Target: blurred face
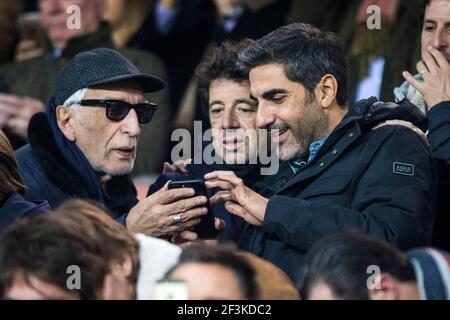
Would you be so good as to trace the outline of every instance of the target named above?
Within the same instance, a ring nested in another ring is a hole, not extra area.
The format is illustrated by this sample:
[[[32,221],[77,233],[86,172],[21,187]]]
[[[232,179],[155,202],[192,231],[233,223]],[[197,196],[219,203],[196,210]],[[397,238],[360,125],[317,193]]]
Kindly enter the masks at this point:
[[[118,176],[127,174],[131,172],[133,168],[136,155],[136,149],[141,130],[137,115],[135,110],[131,109],[126,117],[120,121],[115,121],[109,120],[106,116],[106,107],[87,107],[77,106],[70,121],[71,126],[73,130],[73,138],[76,144],[86,157],[93,169],[97,172],[105,173],[112,176]],[[133,104],[146,102],[144,94],[141,90],[131,87],[127,88],[122,86],[121,88],[111,85],[96,89],[88,89],[84,99],[92,99],[121,100]]]
[[[225,79],[217,79],[210,84],[209,93],[209,117],[213,131],[213,142],[214,148],[218,155],[228,164],[242,164],[256,156],[258,149],[258,133],[256,129],[256,105],[250,98],[250,90],[249,83],[245,81],[241,83]]]
[[[5,293],[4,299],[19,300],[77,300],[81,298],[76,291],[64,290],[53,284],[44,282],[38,278],[31,275],[27,276],[27,280],[22,272],[16,272],[13,282],[10,287]]]
[[[49,38],[55,48],[64,49],[70,39],[97,31],[101,23],[103,12],[103,0],[39,0],[39,8],[41,15],[42,26],[47,32]],[[75,23],[76,15],[72,9],[73,4],[79,8],[80,15],[79,28],[73,27],[71,26]]]
[[[450,63],[450,0],[432,0],[430,4],[426,7],[423,30],[422,29],[421,43],[422,57],[424,57],[428,46],[432,46],[443,53]]]
[[[258,107],[256,119],[257,128],[265,128],[269,130],[277,130],[272,133],[272,143],[279,143],[280,160],[291,160],[302,159],[308,154],[311,143],[325,137],[328,132],[328,118],[324,111],[314,99],[309,96],[304,86],[296,82],[291,81],[286,77],[283,66],[276,64],[267,64],[253,68],[250,72],[251,95],[258,101]]]
[[[238,280],[232,271],[217,264],[195,263],[187,263],[179,266],[173,271],[170,277],[172,279],[181,280],[187,283],[189,290],[189,298],[192,300],[240,300],[245,299],[245,295],[240,288]]]

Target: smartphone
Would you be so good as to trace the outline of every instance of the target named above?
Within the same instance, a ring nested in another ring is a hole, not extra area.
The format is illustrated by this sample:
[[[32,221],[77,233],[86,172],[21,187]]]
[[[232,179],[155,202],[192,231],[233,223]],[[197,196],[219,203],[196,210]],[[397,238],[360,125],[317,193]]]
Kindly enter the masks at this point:
[[[214,215],[208,202],[206,206],[208,210],[207,214],[201,217],[201,222],[195,226],[193,231],[202,239],[215,239],[219,233],[215,227],[215,222]],[[184,179],[182,180],[176,180],[169,182],[168,187],[169,189],[184,188],[190,188],[194,189],[195,193],[194,197],[199,196],[204,196],[208,197],[206,187],[203,179]]]
[[[164,279],[159,281],[155,284],[153,295],[154,300],[189,300],[189,292],[188,287],[186,282],[179,280]]]

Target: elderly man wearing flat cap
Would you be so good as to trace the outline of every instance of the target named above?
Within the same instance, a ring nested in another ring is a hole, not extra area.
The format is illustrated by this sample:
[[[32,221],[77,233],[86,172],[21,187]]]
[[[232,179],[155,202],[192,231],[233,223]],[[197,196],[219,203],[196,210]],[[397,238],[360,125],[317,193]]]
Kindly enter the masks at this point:
[[[101,48],[78,54],[64,67],[56,77],[54,85],[54,94],[48,103],[46,113],[38,113],[31,119],[29,127],[29,144],[18,150],[17,157],[21,173],[28,189],[27,200],[47,200],[54,209],[64,201],[71,198],[92,199],[104,204],[114,218],[125,224],[130,231],[138,232],[157,237],[169,235],[173,232],[189,228],[198,223],[201,216],[207,213],[206,205],[207,199],[203,197],[194,197],[194,190],[188,188],[168,190],[167,185],[151,196],[138,202],[135,189],[129,175],[133,168],[136,155],[136,148],[141,130],[140,126],[150,122],[158,106],[147,101],[144,94],[164,89],[164,82],[155,76],[143,74],[128,60],[112,49]]]

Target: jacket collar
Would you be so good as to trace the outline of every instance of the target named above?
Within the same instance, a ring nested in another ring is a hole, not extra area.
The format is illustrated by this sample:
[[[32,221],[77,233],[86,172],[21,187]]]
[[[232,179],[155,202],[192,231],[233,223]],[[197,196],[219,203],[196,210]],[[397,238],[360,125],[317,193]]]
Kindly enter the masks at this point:
[[[368,99],[362,100],[353,106],[334,130],[330,134],[328,138],[318,152],[316,157],[312,162],[307,164],[307,166],[311,165],[317,161],[320,161],[319,165],[312,167],[310,171],[305,167],[287,183],[280,191],[284,190],[294,185],[299,182],[312,178],[316,176],[325,170],[343,153],[360,137],[382,122],[395,119],[408,121],[422,130],[426,131],[427,127],[427,119],[417,107],[406,100],[400,104],[379,102],[376,98],[373,97]]]

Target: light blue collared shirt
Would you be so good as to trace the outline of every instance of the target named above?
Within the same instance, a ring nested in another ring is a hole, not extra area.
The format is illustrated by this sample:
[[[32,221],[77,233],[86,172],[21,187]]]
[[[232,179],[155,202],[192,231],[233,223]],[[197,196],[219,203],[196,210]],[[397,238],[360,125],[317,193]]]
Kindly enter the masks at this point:
[[[155,22],[157,29],[161,35],[167,35],[170,31],[175,21],[177,11],[176,9],[170,10],[168,10],[165,8],[158,2],[156,6]]]
[[[310,145],[309,152],[309,156],[308,161],[299,160],[295,161],[289,161],[289,164],[294,173],[295,174],[296,174],[306,165],[315,159],[320,149],[327,139],[328,135],[327,136],[320,140],[314,142]]]

